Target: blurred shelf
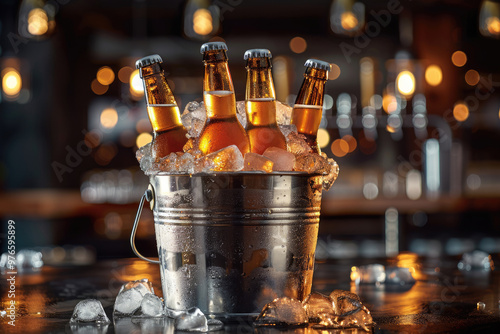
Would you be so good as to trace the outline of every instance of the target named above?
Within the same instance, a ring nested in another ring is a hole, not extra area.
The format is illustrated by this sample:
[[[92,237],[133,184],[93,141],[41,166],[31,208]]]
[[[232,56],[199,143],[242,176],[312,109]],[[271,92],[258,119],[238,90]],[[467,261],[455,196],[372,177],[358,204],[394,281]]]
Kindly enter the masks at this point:
[[[82,216],[101,217],[112,211],[119,213],[123,213],[136,212],[138,203],[122,204],[101,203],[103,204],[86,203],[82,199],[79,190],[36,189],[37,190],[23,190],[0,193],[0,215],[7,218],[16,217],[44,218],[48,219],[80,217]]]
[[[45,218],[47,219],[79,217],[83,216],[96,217],[102,217],[110,212],[136,214],[139,202],[124,204],[102,203],[101,204],[83,202],[79,190],[36,189],[38,190],[23,190],[0,193],[0,215],[6,218],[17,217]],[[341,199],[327,197],[323,199],[321,214],[325,216],[348,215],[383,215],[388,207],[394,207],[402,214],[411,214],[417,211],[423,211],[427,213],[458,213],[468,211],[500,211],[500,197],[476,198],[441,197],[435,200],[424,199],[412,200],[401,198],[368,200],[359,198]]]

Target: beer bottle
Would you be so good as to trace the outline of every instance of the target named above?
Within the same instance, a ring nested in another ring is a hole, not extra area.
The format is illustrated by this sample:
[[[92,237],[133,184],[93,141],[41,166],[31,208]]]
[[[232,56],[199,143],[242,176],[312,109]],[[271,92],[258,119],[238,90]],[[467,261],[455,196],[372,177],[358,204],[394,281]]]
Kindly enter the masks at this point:
[[[139,59],[136,63],[136,68],[138,69],[143,82],[148,114],[154,133],[152,147],[153,158],[158,159],[164,157],[173,152],[182,151],[183,147],[187,141],[186,131],[182,124],[178,107],[174,97],[165,77],[164,72],[161,66],[162,60],[159,55],[152,55]]]
[[[306,68],[302,85],[296,99],[292,112],[292,118],[291,123],[296,125],[298,133],[303,134],[306,138],[307,142],[315,153],[320,153],[320,149],[317,142],[317,134],[322,116],[323,101],[325,84],[328,79],[328,71],[330,71],[330,66],[328,62],[312,59],[308,59],[304,65]]]
[[[286,150],[286,141],[284,136],[278,127],[276,121],[276,100],[274,86],[271,71],[271,59],[272,55],[270,51],[266,49],[252,49],[246,51],[244,55],[246,62],[246,90],[245,105],[247,117],[247,124],[246,129],[250,142],[251,152],[261,154],[269,147],[277,147]]]
[[[243,155],[249,151],[250,147],[248,137],[244,129],[237,119],[236,112],[236,105],[233,85],[228,66],[228,59],[226,53],[227,47],[225,43],[221,42],[210,42],[202,45],[200,50],[203,55],[203,60],[205,68],[203,85],[204,95],[203,95],[207,116],[206,122],[199,138],[199,149],[205,155],[221,149],[230,145],[236,145]]]

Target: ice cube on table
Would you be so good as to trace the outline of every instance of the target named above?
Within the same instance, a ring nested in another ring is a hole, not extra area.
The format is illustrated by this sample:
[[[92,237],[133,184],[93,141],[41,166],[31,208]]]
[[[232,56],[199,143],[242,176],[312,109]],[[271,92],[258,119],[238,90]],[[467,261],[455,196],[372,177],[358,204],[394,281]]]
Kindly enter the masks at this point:
[[[334,306],[331,298],[320,293],[312,292],[303,302],[303,306],[306,311],[309,323],[320,323],[325,321],[325,319],[333,318],[336,315]]]
[[[81,301],[76,305],[69,323],[100,323],[104,324],[110,322],[103,309],[101,302],[95,299],[86,299]]]
[[[239,171],[243,169],[244,161],[243,156],[237,146],[232,145],[204,156],[194,161],[194,173],[202,172],[233,171]]]
[[[245,105],[245,101],[239,101],[236,103],[237,115],[238,120],[243,127],[244,128],[246,128],[247,122],[247,118]]]
[[[302,135],[292,131],[286,136],[287,148],[288,151],[296,155],[301,155],[309,153],[312,151],[310,146],[309,146],[305,140],[305,137]]]
[[[268,159],[268,158],[256,153],[255,153],[250,152],[245,154],[244,159],[244,166],[243,170],[246,171],[257,171],[272,172],[273,170],[273,166],[274,164],[272,160]]]
[[[481,271],[489,271],[493,270],[494,266],[494,262],[489,254],[483,251],[475,250],[476,251],[464,253],[460,261],[457,266],[459,270],[466,271],[476,270]]]
[[[363,283],[370,284],[377,284],[384,283],[386,278],[385,267],[380,264],[373,264],[369,265],[361,266],[357,267],[355,266],[351,268],[351,273],[350,275],[351,281],[357,284]]]
[[[205,316],[201,310],[195,307],[193,307],[175,318],[175,330],[191,331],[202,332],[207,332],[209,328],[208,329],[208,324],[207,320]]]
[[[155,295],[151,293],[148,293],[144,295],[141,303],[140,308],[137,313],[142,316],[151,317],[159,317],[164,314],[163,309],[163,304],[160,298]]]
[[[386,284],[397,284],[401,285],[410,284],[414,284],[415,280],[409,268],[401,267],[385,267],[385,272],[386,276],[385,281]]]
[[[329,296],[333,303],[336,315],[343,316],[361,307],[362,305],[361,300],[360,302],[359,296],[354,293],[348,291],[340,290],[333,290]]]
[[[269,147],[263,152],[263,156],[273,161],[272,171],[292,171],[295,164],[295,155],[283,149],[276,147]]]
[[[276,101],[276,120],[279,125],[289,125],[291,121],[291,117],[293,108],[287,105],[280,102],[281,101]]]
[[[265,306],[255,321],[256,326],[296,326],[306,324],[308,323],[308,317],[305,309],[301,301],[286,297],[280,297],[282,298],[277,298],[271,302],[265,305]]]
[[[119,315],[131,315],[140,308],[143,298],[147,294],[154,294],[152,283],[145,279],[133,281],[127,283],[122,286],[115,300],[114,309],[114,314]]]
[[[25,249],[26,250],[20,250],[16,255],[16,264],[18,268],[22,268],[37,269],[43,267],[42,253],[38,251]]]

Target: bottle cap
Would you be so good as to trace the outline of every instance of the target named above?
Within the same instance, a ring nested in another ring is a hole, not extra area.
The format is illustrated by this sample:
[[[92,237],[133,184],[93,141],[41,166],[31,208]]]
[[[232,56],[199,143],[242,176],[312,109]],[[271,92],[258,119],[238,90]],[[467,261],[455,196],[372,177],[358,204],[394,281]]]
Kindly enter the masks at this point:
[[[244,54],[244,60],[246,60],[250,58],[261,58],[265,57],[272,58],[272,54],[271,54],[270,50],[266,49],[249,49],[251,50],[247,50]]]
[[[136,61],[136,67],[137,69],[153,64],[163,62],[161,57],[157,54],[153,54],[155,55],[150,55],[142,58]]]
[[[223,42],[208,42],[210,43],[205,43],[201,46],[200,53],[202,53],[213,50],[228,50],[227,45]]]
[[[330,64],[327,62],[315,59],[309,59],[305,62],[304,66],[307,67],[315,68],[323,70],[330,71]]]

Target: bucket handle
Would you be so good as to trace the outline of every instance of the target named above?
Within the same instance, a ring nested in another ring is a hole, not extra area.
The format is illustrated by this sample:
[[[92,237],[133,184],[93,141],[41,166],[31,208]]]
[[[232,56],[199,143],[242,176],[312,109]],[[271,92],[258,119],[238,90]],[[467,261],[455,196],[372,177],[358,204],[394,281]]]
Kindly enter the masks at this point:
[[[137,249],[135,243],[135,238],[137,229],[145,200],[149,201],[150,202],[154,199],[153,190],[151,186],[152,185],[150,185],[143,195],[142,195],[136,215],[130,238],[130,242],[132,249],[136,256],[144,260],[153,263],[158,264],[161,262],[158,260],[154,260],[144,257]]]

